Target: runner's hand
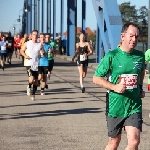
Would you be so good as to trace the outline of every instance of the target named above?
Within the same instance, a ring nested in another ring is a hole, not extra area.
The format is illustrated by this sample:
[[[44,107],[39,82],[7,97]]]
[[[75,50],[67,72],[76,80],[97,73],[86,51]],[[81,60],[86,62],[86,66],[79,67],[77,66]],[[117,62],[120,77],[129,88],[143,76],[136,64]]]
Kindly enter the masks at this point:
[[[143,98],[145,97],[145,91],[143,91],[140,93],[140,97]]]
[[[117,84],[115,85],[113,90],[118,93],[124,93],[126,89],[125,85],[122,83]]]
[[[46,52],[42,49],[40,52],[44,54]]]
[[[149,73],[149,71],[147,70],[145,70],[145,75]]]
[[[25,56],[25,59],[32,59],[28,56]]]
[[[51,49],[48,50],[50,51],[48,52],[53,53],[53,50]]]
[[[87,53],[82,54],[86,57],[87,57]]]

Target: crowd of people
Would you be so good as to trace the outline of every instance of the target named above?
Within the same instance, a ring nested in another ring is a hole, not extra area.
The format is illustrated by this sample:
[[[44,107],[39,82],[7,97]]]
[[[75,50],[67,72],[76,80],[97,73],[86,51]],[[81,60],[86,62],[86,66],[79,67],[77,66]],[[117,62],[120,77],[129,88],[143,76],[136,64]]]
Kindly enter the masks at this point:
[[[66,45],[67,43],[66,38],[61,39],[61,37],[57,37],[55,41],[51,40],[51,35],[47,33],[40,33],[39,35],[37,30],[33,30],[29,35],[25,34],[21,39],[20,34],[14,35],[14,37],[11,37],[11,34],[6,35],[9,38],[5,38],[5,35],[2,34],[2,32],[0,36],[2,41],[0,42],[1,48],[1,65],[3,70],[4,70],[6,58],[8,59],[8,63],[11,64],[11,60],[13,52],[17,59],[22,59],[22,63],[27,67],[28,77],[29,75],[29,84],[27,87],[27,95],[30,95],[32,90],[32,100],[36,99],[35,98],[35,92],[37,88],[36,86],[42,85],[41,86],[41,95],[44,95],[44,89],[48,87],[47,82],[47,78],[50,79],[51,72],[53,68],[54,62],[54,52],[56,55],[56,49],[58,54],[63,55],[67,54],[66,53]],[[74,58],[77,57],[77,64],[79,72],[80,80],[80,85],[82,93],[86,92],[85,91],[85,88],[83,84],[83,79],[86,77],[88,64],[88,56],[92,54],[92,47],[90,43],[91,42],[85,42],[86,38],[84,34],[82,32],[79,37],[79,41],[76,45],[76,50]],[[33,50],[34,44],[32,43],[37,43],[40,45],[44,45],[40,49],[40,51],[37,47],[36,50],[38,49],[37,53],[35,53],[31,54],[30,51],[34,52]],[[31,64],[36,62],[33,62],[34,59],[36,59],[37,66],[38,66],[35,71],[33,68],[31,70]],[[27,53],[30,53],[32,59],[30,59],[26,58],[26,55],[30,55]],[[36,31],[37,33],[35,37],[34,37],[33,33],[35,34]],[[27,46],[30,42],[31,46]],[[28,51],[32,46],[32,49]],[[32,58],[36,56],[38,58]],[[36,76],[32,76],[33,73]],[[31,86],[33,83],[33,89]],[[41,85],[40,81],[42,81]],[[43,49],[43,54],[42,52]]]
[[[138,42],[139,32],[139,28],[136,24],[132,23],[128,23],[123,25],[121,33],[121,41],[116,49],[109,51],[102,59],[95,71],[93,78],[93,82],[97,85],[106,89],[107,89],[106,96],[106,116],[108,132],[109,140],[108,144],[105,150],[117,150],[118,147],[121,140],[121,135],[123,127],[126,130],[128,143],[126,150],[138,150],[138,146],[140,142],[140,133],[142,130],[142,124],[143,120],[142,115],[142,101],[141,99],[145,97],[145,93],[143,89],[143,82],[145,74],[145,62],[150,61],[150,50],[146,51],[145,55],[142,51],[134,50]],[[20,59],[20,55],[21,56],[27,71],[28,76],[27,95],[30,95],[32,100],[35,101],[35,94],[38,86],[42,86],[41,87],[40,95],[44,95],[44,89],[48,88],[47,81],[48,77],[50,79],[51,72],[53,68],[54,62],[55,48],[55,44],[50,41],[51,38],[49,33],[40,33],[38,38],[38,30],[33,30],[28,38],[26,33],[22,39],[17,35],[13,38],[9,35],[3,36],[1,34],[1,40],[0,44],[1,48],[1,64],[3,71],[5,64],[6,58],[8,59],[8,63],[11,64],[11,57],[14,50],[16,56]],[[92,54],[92,50],[90,44],[87,42],[85,42],[85,36],[82,32],[79,37],[80,41],[76,43],[76,47],[75,54],[72,59],[74,61],[75,57],[77,57],[77,65],[79,73],[80,79],[80,86],[83,93],[85,92],[85,88],[83,84],[83,78],[85,78],[87,72],[88,62],[88,56]],[[148,90],[150,87],[148,84]]]
[[[5,35],[1,33],[0,36],[0,46],[1,62],[1,66],[4,71],[6,59],[10,66],[11,64],[11,60],[13,53],[18,59],[22,58],[22,61],[27,70],[27,72],[29,79],[29,83],[27,87],[27,94],[29,97],[30,95],[32,100],[35,100],[35,93],[37,89],[38,88],[36,87],[41,85],[41,89],[40,94],[43,95],[45,94],[44,91],[45,88],[48,88],[47,82],[47,78],[50,79],[50,76],[53,68],[54,62],[54,55],[56,46],[55,42],[51,42],[51,37],[49,33],[40,33],[38,37],[38,32],[37,30],[33,30],[30,35],[24,34],[23,38],[21,38],[19,34],[13,36],[12,38],[10,33],[6,33]]]
[[[27,73],[29,77],[29,83],[27,87],[27,93],[28,97],[30,95],[32,100],[35,100],[35,93],[37,89],[37,86],[41,86],[41,89],[40,94],[42,95],[46,94],[44,92],[45,87],[46,89],[48,88],[47,79],[50,79],[51,74],[54,64],[54,56],[56,53],[56,49],[58,49],[58,54],[62,55],[66,53],[66,41],[62,40],[65,43],[59,44],[61,40],[60,38],[60,37],[56,39],[56,43],[55,41],[51,41],[51,35],[48,33],[41,33],[39,34],[37,30],[33,30],[29,36],[26,34],[21,38],[19,34],[13,36],[12,38],[10,34],[7,35],[8,39],[4,37],[6,36],[1,34],[2,40],[0,43],[1,47],[1,65],[3,70],[4,70],[6,58],[8,58],[8,61],[10,65],[13,52],[17,59],[21,58],[24,65],[27,69]],[[80,85],[82,93],[86,92],[85,91],[85,88],[83,84],[83,78],[85,78],[87,73],[88,61],[88,56],[92,54],[92,50],[89,42],[85,42],[85,36],[82,32],[79,37],[79,41],[76,45],[76,50],[74,58],[77,57],[77,64],[79,72],[80,80]],[[60,53],[60,49],[61,47],[61,51]]]

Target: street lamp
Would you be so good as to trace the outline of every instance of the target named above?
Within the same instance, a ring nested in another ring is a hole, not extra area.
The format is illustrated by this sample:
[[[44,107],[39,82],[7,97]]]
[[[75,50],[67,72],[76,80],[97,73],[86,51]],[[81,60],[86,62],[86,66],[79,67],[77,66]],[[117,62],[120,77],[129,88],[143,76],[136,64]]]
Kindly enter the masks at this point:
[[[15,25],[12,29],[14,30],[14,36],[15,34],[15,28],[16,30]]]
[[[14,27],[11,29],[15,30],[17,28]]]
[[[28,4],[25,9],[25,10],[23,11],[28,12],[30,11],[30,7],[34,6],[38,6],[35,4]]]
[[[31,30],[35,29],[36,24],[35,26],[36,21],[35,23],[35,19],[37,15],[37,13],[35,11],[35,6],[36,8],[37,4],[30,4],[26,5],[26,6],[24,10],[26,14],[27,18],[27,21],[29,21],[29,25],[28,23],[26,24],[30,26],[29,27],[30,31]],[[29,16],[28,14],[29,12]]]
[[[26,7],[24,11],[27,13],[29,11]]]
[[[19,12],[19,18],[17,20],[19,23],[21,21],[20,17],[21,17],[20,13],[23,9],[22,8]]]

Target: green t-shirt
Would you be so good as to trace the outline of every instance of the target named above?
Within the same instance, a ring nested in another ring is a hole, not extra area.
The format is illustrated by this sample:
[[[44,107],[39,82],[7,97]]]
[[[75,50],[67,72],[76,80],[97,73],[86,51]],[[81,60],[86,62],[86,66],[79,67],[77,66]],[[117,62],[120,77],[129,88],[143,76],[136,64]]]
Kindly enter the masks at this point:
[[[54,58],[49,52],[48,55],[48,60],[54,60]]]
[[[145,53],[145,60],[146,62],[150,61],[150,49],[148,49]]]
[[[52,41],[50,41],[50,45],[52,46],[53,50],[56,49],[56,43]],[[48,60],[54,60],[54,57],[52,55],[48,54]]]
[[[54,48],[57,48],[56,43],[52,41],[50,41],[50,45]]]
[[[98,66],[95,72],[94,76],[100,77],[104,77],[109,74],[109,81],[114,84],[119,84],[117,83],[121,82],[125,83],[126,87],[126,89],[124,93],[117,93],[113,91],[109,91],[109,99],[107,103],[107,107],[108,113],[107,111],[108,116],[113,117],[126,117],[137,112],[141,112],[142,110],[142,102],[140,96],[140,90],[139,86],[140,80],[140,74],[144,69],[144,55],[141,51],[135,50],[132,51],[132,53],[127,53],[123,51],[119,48],[116,48],[116,49],[107,53],[102,60]]]
[[[148,84],[150,84],[150,49],[148,49],[145,53],[145,59],[147,66],[148,71],[149,71]]]

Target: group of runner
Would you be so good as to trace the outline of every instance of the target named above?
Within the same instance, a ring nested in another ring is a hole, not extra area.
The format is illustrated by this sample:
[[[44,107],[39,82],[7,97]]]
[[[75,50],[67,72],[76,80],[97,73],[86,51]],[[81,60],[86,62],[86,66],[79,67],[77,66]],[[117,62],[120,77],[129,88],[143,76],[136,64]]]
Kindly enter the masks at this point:
[[[41,89],[40,94],[43,95],[45,94],[44,91],[45,88],[48,88],[47,79],[50,79],[50,76],[53,68],[54,62],[54,55],[56,46],[55,42],[51,42],[51,37],[49,33],[40,33],[38,37],[38,31],[34,29],[28,37],[26,33],[22,39],[19,34],[13,36],[12,38],[10,34],[6,35],[0,34],[0,40],[1,66],[4,71],[5,64],[6,58],[9,64],[11,64],[11,58],[14,51],[16,58],[20,59],[20,57],[22,57],[22,61],[27,70],[27,72],[29,79],[29,83],[27,87],[27,94],[29,97],[30,95],[32,100],[35,100],[35,93],[37,89],[38,88],[36,87],[41,85]]]
[[[35,93],[39,84],[41,84],[41,89],[40,94],[43,95],[45,94],[44,91],[45,88],[48,88],[47,82],[47,78],[51,79],[50,78],[51,72],[53,68],[54,62],[55,46],[54,42],[50,42],[50,34],[48,33],[45,34],[41,33],[38,39],[38,31],[34,29],[31,33],[31,38],[29,41],[25,42],[20,52],[21,54],[24,58],[24,66],[26,66],[28,75],[29,77],[29,83],[27,87],[27,95],[30,95],[32,100],[35,100]],[[88,56],[92,54],[92,50],[88,42],[85,42],[85,35],[82,33],[79,38],[80,38],[80,42],[76,44],[76,51],[75,56],[77,56],[77,64],[79,72],[80,77],[80,81],[81,91],[84,93],[85,89],[83,85],[83,78],[85,78],[87,72],[88,62]]]
[[[1,55],[1,65],[4,71],[4,65],[6,60],[6,56],[10,57],[9,58],[9,62],[11,65],[11,59],[13,51],[16,57],[16,58],[20,59],[20,57],[22,57],[22,61],[27,68],[29,79],[29,84],[27,88],[27,95],[31,95],[31,84],[33,84],[32,96],[34,100],[35,96],[35,89],[36,89],[35,85],[40,85],[40,79],[41,81],[42,79],[41,88],[41,95],[45,94],[44,93],[44,88],[48,88],[48,85],[46,84],[47,80],[47,77],[50,78],[50,75],[53,68],[54,62],[54,51],[51,53],[52,52],[47,50],[49,49],[53,50],[57,47],[56,43],[52,41],[50,41],[51,39],[50,34],[45,34],[41,33],[38,37],[38,33],[35,29],[28,37],[26,33],[22,39],[19,34],[15,35],[14,35],[13,39],[10,34],[9,37],[13,40],[11,41],[6,41],[5,37],[3,35],[2,37],[2,41],[3,39],[5,43],[1,42],[1,53],[5,53]],[[77,57],[77,63],[79,74],[81,91],[84,92],[85,88],[83,83],[83,79],[86,77],[88,64],[88,56],[92,54],[92,50],[90,45],[89,42],[85,42],[85,36],[82,32],[79,37],[80,42],[76,44],[76,51],[73,60],[74,62],[74,58]],[[32,51],[32,46],[33,48],[35,44],[32,44],[35,43],[43,46],[42,49],[44,49],[44,55],[41,55],[41,57],[39,57],[39,53],[41,54],[39,48],[37,47],[35,48],[37,52],[37,57],[35,54],[33,49]],[[35,62],[39,62],[37,70],[32,68],[31,69],[31,64]],[[28,59],[25,57],[29,55],[30,53],[32,59]],[[11,51],[10,50],[8,52],[8,47],[10,43],[11,45]],[[33,55],[38,58],[33,58],[32,54]],[[34,37],[35,32],[37,32],[36,36]],[[31,79],[32,73],[34,78],[32,78]],[[38,72],[35,74],[34,70]],[[31,50],[28,51],[28,49],[31,49]],[[36,81],[37,78],[39,81]],[[7,46],[7,42],[9,42],[8,44]],[[2,45],[6,45],[5,47]],[[11,53],[11,55],[10,56],[10,51]]]
[[[10,64],[11,64],[11,60],[13,52],[14,44],[13,46],[14,40],[13,36],[12,38],[11,35],[12,34],[8,33],[5,35],[4,36],[1,32],[0,34],[0,55],[1,63],[1,67],[4,71],[5,65],[5,63],[7,59],[7,63]]]
[[[30,96],[31,96],[31,100],[35,101],[35,95],[37,88],[37,87],[41,85],[41,89],[40,94],[43,95],[45,94],[44,91],[45,88],[48,88],[47,82],[47,78],[51,79],[50,78],[51,72],[53,68],[54,62],[54,60],[55,48],[51,46],[50,40],[51,38],[49,33],[40,33],[38,42],[38,32],[37,30],[33,30],[31,33],[31,39],[26,42],[25,42],[20,51],[20,53],[24,58],[24,66],[26,67],[28,76],[29,78],[29,82],[27,86],[27,95]]]

